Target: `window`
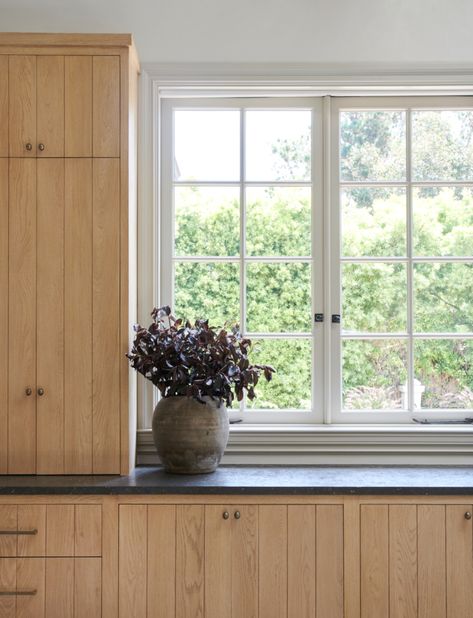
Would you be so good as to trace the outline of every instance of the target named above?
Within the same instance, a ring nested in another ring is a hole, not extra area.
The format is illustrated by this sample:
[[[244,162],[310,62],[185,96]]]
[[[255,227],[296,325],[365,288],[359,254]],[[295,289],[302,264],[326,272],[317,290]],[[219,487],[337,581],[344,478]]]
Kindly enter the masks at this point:
[[[414,418],[465,418],[473,407],[473,103],[469,97],[325,98],[325,110],[322,98],[264,98],[166,99],[162,111],[160,303],[170,304],[177,315],[191,318],[206,317],[215,325],[236,321],[256,345],[253,359],[276,366],[277,374],[271,384],[259,383],[257,400],[246,400],[233,412],[248,423],[409,423]]]

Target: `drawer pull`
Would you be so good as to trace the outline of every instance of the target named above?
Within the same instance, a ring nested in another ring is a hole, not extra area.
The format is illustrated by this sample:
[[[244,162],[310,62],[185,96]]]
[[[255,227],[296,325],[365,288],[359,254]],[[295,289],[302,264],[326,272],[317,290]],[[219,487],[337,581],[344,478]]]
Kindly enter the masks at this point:
[[[4,591],[0,590],[0,596],[33,596],[37,594],[37,589],[32,589],[34,590],[24,590]]]
[[[21,535],[25,535],[30,536],[38,534],[38,530],[37,529],[34,529],[30,530],[23,530],[19,531],[15,530],[0,530],[0,535],[17,535],[17,536]]]
[[[472,519],[472,513],[468,511],[464,514],[465,519],[470,520]]]

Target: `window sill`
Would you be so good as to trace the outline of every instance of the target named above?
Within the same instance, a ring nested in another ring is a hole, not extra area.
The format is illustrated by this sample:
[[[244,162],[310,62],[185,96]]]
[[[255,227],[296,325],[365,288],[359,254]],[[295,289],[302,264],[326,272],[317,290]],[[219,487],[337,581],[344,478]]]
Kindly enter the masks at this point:
[[[302,425],[298,426],[278,425],[247,425],[232,425],[229,440],[223,460],[225,464],[403,464],[432,465],[436,464],[473,465],[473,429],[472,425],[450,426],[385,425],[331,425],[324,426]],[[138,464],[149,465],[159,463],[150,430],[141,430],[137,437]]]

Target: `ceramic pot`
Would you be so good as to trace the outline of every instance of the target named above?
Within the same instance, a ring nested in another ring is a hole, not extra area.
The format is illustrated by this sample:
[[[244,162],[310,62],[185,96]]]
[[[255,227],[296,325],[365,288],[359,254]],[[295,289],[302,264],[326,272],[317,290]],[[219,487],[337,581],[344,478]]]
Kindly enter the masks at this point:
[[[192,474],[209,473],[215,471],[222,457],[227,444],[229,432],[229,420],[227,410],[223,403],[208,397],[202,398],[206,403],[201,403],[195,399],[183,396],[161,398],[154,411],[152,426],[154,442],[165,471],[178,474]]]

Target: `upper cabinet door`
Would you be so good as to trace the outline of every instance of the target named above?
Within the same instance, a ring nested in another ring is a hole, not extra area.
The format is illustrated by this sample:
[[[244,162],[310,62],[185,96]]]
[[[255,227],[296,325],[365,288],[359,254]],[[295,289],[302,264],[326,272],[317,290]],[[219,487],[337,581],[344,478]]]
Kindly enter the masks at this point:
[[[64,56],[38,56],[36,60],[37,66],[37,139],[36,148],[38,157],[64,157]]]
[[[93,61],[93,157],[120,157],[120,58],[116,56],[94,56]]]
[[[65,157],[92,157],[92,56],[67,56],[65,60]]]
[[[9,56],[9,153],[11,157],[36,157],[37,152],[36,129],[36,56]]]
[[[0,157],[8,157],[8,80],[8,56],[0,56]]]

